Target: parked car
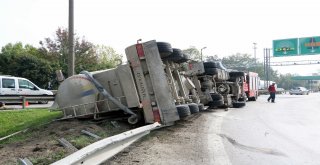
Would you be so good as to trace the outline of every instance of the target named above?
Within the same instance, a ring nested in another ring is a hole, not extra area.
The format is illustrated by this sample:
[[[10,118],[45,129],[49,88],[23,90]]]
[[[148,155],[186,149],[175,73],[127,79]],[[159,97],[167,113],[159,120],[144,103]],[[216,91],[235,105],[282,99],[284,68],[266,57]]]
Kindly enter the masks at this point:
[[[19,95],[23,96],[32,95],[53,95],[53,92],[43,89],[40,88],[29,80],[25,78],[9,76],[6,76],[0,75],[0,95]],[[43,101],[39,103],[47,103],[47,101]]]
[[[286,92],[284,88],[277,88],[276,91],[277,94],[284,94]]]
[[[310,91],[304,87],[296,87],[292,89],[289,91],[290,96],[291,95],[294,95],[292,94],[299,95],[308,95]]]

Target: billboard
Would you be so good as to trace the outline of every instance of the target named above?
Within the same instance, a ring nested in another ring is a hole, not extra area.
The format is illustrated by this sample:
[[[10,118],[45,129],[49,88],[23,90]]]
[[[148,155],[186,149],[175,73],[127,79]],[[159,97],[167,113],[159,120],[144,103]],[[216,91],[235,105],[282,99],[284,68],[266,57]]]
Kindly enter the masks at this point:
[[[274,40],[273,41],[273,56],[275,57],[290,56],[294,56],[298,55],[298,38],[294,38],[290,39]]]

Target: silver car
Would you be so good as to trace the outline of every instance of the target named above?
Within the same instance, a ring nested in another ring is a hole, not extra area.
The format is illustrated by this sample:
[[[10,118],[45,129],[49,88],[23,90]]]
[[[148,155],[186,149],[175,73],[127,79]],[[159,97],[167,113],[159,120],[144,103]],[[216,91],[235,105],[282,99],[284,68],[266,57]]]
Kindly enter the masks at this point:
[[[290,96],[291,95],[294,95],[292,94],[299,95],[308,95],[309,94],[309,90],[304,87],[296,87],[292,89],[289,91]]]

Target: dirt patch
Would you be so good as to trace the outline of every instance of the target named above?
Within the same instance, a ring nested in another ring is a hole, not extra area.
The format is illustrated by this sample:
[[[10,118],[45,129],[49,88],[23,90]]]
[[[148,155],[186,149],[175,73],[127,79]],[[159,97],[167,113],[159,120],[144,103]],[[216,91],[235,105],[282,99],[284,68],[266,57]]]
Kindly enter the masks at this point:
[[[96,134],[101,137],[108,137],[131,129],[133,127],[124,122],[118,121],[117,124],[121,127],[115,128],[111,123],[111,121],[104,121],[96,122],[85,120],[70,120],[66,121],[55,121],[50,124],[46,125],[36,128],[31,128],[26,132],[18,135],[16,142],[5,141],[0,143],[0,164],[17,164],[17,158],[27,158],[32,161],[33,164],[49,164],[58,160],[72,153],[62,146],[60,144],[56,139],[64,138],[66,139],[79,149],[88,145],[98,140],[87,136],[81,133],[81,130],[85,130]]]
[[[208,137],[210,124],[213,119],[212,116],[213,111],[207,111],[190,116],[183,120],[176,122],[175,126],[161,128],[153,131],[148,135],[124,150],[105,163],[105,165],[119,165],[126,164],[126,165],[147,164],[210,164],[210,153],[208,149]],[[125,122],[117,122],[120,127],[117,128],[111,124],[111,121],[93,122],[87,121],[72,120],[68,121],[63,121],[55,122],[40,128],[35,128],[31,130],[24,136],[28,137],[15,143],[4,144],[0,144],[0,164],[17,164],[17,159],[26,157],[31,160],[34,164],[50,164],[72,153],[61,146],[57,140],[63,137],[79,149],[98,140],[94,139],[81,134],[81,130],[86,130],[96,134],[102,137],[108,137],[134,128]]]

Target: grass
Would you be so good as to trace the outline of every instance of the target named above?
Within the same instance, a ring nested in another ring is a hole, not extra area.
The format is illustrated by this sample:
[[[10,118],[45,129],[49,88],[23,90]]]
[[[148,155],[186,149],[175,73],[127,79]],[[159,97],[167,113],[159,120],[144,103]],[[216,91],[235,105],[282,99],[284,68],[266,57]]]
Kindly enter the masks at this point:
[[[28,109],[26,110],[6,111],[4,111],[0,112],[0,137],[3,137],[19,131],[23,130],[27,128],[31,128],[43,124],[47,123],[57,118],[62,116],[62,112],[58,111],[55,111],[51,112],[47,109]]]
[[[85,135],[81,135],[77,137],[73,137],[70,141],[77,149],[80,149],[89,145],[93,143],[94,141],[95,143],[95,139],[92,138]]]
[[[61,150],[59,151],[58,151],[54,153],[52,153],[46,156],[32,157],[29,158],[29,159],[33,164],[44,165],[50,164],[55,162],[65,157],[67,153],[66,151]]]

